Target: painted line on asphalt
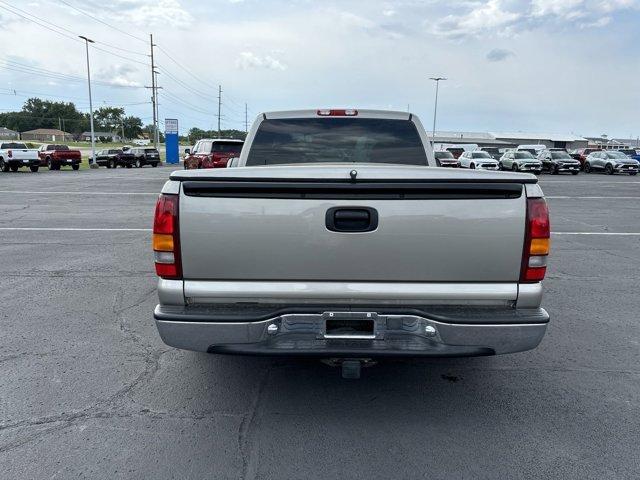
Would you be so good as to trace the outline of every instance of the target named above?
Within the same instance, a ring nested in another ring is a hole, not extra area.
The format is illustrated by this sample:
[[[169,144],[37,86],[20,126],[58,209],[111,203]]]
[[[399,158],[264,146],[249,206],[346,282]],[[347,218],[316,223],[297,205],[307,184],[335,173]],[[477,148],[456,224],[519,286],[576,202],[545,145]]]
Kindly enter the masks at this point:
[[[158,196],[160,192],[94,192],[86,191],[88,192],[74,191],[20,191],[4,190],[0,190],[0,194],[22,194],[45,195],[90,195],[103,196],[110,195],[108,196],[119,195],[139,195],[144,196],[151,195]]]
[[[54,231],[77,232],[151,232],[153,229],[145,228],[58,228],[36,227],[0,227],[0,231]]]
[[[599,199],[597,200],[604,199],[633,199],[640,200],[640,195],[638,196],[545,196],[546,199]]]
[[[51,231],[74,232],[150,232],[153,230],[149,228],[81,228],[33,227],[0,227],[0,231]],[[552,235],[580,235],[603,236],[640,236],[640,232],[552,232]]]

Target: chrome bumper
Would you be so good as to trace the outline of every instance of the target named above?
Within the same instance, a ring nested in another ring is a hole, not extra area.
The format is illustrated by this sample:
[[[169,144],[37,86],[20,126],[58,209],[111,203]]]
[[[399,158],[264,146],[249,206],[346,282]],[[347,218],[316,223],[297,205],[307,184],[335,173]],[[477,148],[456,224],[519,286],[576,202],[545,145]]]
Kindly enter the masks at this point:
[[[500,315],[500,323],[450,323],[419,315],[387,314],[378,314],[374,312],[329,312],[309,314],[297,313],[280,315],[260,321],[207,321],[200,316],[195,321],[185,321],[183,315],[176,315],[177,319],[172,319],[171,311],[163,311],[162,306],[157,306],[154,315],[159,333],[165,344],[182,349],[214,353],[229,353],[283,356],[356,357],[403,356],[407,357],[472,356],[512,353],[533,349],[539,344],[545,333],[549,317],[543,309],[530,309],[530,313],[513,310],[513,323],[506,323],[504,314]],[[375,328],[367,335],[328,335],[325,330],[326,320],[334,315],[346,318],[354,317],[372,319]]]

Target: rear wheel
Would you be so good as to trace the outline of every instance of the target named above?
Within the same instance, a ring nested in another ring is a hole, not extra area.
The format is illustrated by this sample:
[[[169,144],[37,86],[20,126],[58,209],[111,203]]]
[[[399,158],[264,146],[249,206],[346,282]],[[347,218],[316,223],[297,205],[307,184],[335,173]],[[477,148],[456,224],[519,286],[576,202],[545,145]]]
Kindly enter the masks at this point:
[[[136,169],[137,168],[141,168],[142,166],[142,164],[140,160],[138,158],[135,162]]]
[[[587,173],[591,173],[591,166],[588,162],[584,164],[584,172]]]
[[[115,160],[110,160],[107,166],[108,168],[112,168],[115,169],[117,165],[116,164]]]
[[[157,167],[158,165],[159,164],[155,162],[151,164],[153,168]]]
[[[10,169],[12,172],[17,172],[19,168],[17,165],[12,165],[11,164]]]
[[[76,163],[75,162],[72,166],[72,169],[76,171],[79,170],[80,165]]]
[[[612,165],[611,164],[607,164],[605,168],[605,170],[606,174],[611,175],[615,174],[614,173],[614,170]]]
[[[4,160],[5,159],[0,158],[0,170],[3,172],[9,172],[9,167]]]
[[[39,168],[39,166],[37,165],[33,165],[35,166],[30,166],[30,167],[31,172],[35,172],[34,173],[38,172]]]

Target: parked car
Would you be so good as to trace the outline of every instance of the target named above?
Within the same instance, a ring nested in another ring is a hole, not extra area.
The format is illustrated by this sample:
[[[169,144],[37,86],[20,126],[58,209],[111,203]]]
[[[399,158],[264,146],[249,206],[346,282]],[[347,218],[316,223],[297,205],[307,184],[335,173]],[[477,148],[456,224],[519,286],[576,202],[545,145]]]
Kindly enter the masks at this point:
[[[464,168],[486,170],[498,170],[498,162],[492,158],[490,154],[484,151],[477,150],[475,151],[466,151],[460,155],[459,159],[461,168]]]
[[[581,163],[581,167],[584,168],[584,164],[588,155],[594,152],[602,150],[598,148],[580,148],[582,149],[577,149],[570,152],[570,155]]]
[[[437,151],[433,153],[438,167],[445,167],[458,168],[461,166],[460,161],[455,158],[451,152],[447,151]]]
[[[239,156],[244,142],[242,140],[230,139],[202,139],[197,142],[193,148],[193,150],[189,149],[184,150],[186,154],[184,164],[184,169],[198,169],[225,168],[230,158]]]
[[[537,144],[533,144],[529,145],[520,145],[514,150],[519,151],[524,151],[530,153],[534,158],[538,156],[541,152],[547,149],[547,145]]]
[[[356,377],[365,359],[384,357],[421,357],[494,355],[534,349],[543,338],[550,317],[540,305],[550,237],[548,210],[536,178],[530,175],[423,167],[435,165],[428,138],[417,116],[405,113],[362,110],[322,110],[267,113],[258,116],[240,156],[239,168],[173,172],[163,187],[155,208],[153,243],[159,302],[153,313],[162,341],[173,347],[211,353],[333,358],[342,366],[344,376]]]
[[[37,172],[40,165],[40,161],[37,149],[29,149],[23,142],[0,142],[0,171],[5,172],[15,172],[22,167],[28,167],[33,172]]]
[[[493,147],[481,147],[480,150],[488,153],[493,158],[498,161],[504,153],[505,149],[501,148]]]
[[[623,153],[628,156],[628,157],[636,160],[640,162],[640,150],[634,149],[622,149],[618,150],[618,151]]]
[[[544,150],[539,154],[538,159],[542,165],[542,171],[548,172],[554,174],[558,174],[564,172],[569,172],[575,176],[579,173],[581,166],[579,161],[573,158],[564,150],[558,150],[555,149],[551,150]]]
[[[542,170],[542,165],[541,161],[535,158],[532,154],[527,151],[519,151],[507,151],[501,158],[499,164],[500,170],[507,170],[529,172],[536,174],[540,174]]]
[[[79,170],[80,164],[82,159],[80,150],[74,149],[70,149],[67,145],[57,144],[42,144],[38,151],[41,166],[47,166],[49,170],[60,170],[61,166],[71,166],[73,170]]]
[[[622,152],[611,150],[602,150],[593,152],[588,155],[584,164],[584,169],[585,173],[590,173],[594,171],[603,171],[610,175],[617,173],[626,173],[630,175],[637,175],[639,167],[639,161],[630,158]]]
[[[146,165],[150,165],[153,167],[157,167],[161,162],[159,153],[157,149],[152,147],[135,147],[127,151],[134,156],[134,164],[136,168],[140,168]]]
[[[120,149],[105,149],[96,153],[96,164],[99,166],[105,166],[108,168],[115,168],[119,166],[121,167],[132,168],[134,161],[134,155],[129,151],[125,152]]]

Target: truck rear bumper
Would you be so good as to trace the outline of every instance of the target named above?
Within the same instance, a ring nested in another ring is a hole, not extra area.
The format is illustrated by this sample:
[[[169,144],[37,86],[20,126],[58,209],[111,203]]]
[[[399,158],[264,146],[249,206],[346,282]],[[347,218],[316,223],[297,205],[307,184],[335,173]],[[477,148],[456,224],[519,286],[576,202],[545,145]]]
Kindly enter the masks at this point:
[[[497,312],[492,322],[492,309],[458,309],[453,316],[438,315],[379,313],[372,311],[328,311],[320,313],[287,313],[256,321],[225,320],[218,317],[211,321],[201,313],[188,313],[189,308],[167,307],[158,305],[153,313],[162,341],[172,347],[203,352],[279,356],[354,357],[384,357],[393,356],[416,357],[477,356],[518,352],[533,349],[539,344],[545,333],[549,317],[544,309],[513,309]],[[350,321],[355,321],[356,329],[349,329]],[[335,328],[336,322],[348,328]]]

